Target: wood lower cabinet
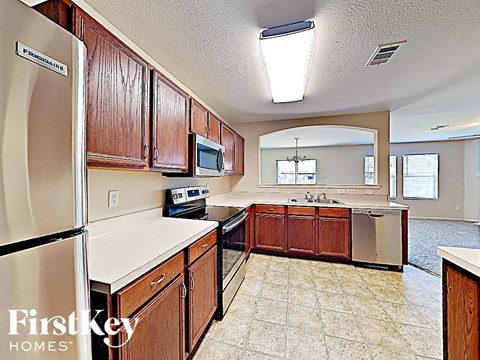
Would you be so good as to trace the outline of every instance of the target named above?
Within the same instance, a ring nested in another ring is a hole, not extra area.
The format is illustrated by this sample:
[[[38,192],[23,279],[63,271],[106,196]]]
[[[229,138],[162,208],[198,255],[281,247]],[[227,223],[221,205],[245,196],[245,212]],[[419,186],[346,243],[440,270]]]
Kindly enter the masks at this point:
[[[318,217],[318,255],[322,257],[327,257],[330,259],[334,259],[342,261],[348,261],[351,259],[350,224],[350,218],[340,218]]]
[[[255,215],[254,206],[250,206],[246,211],[247,211],[248,215],[245,221],[246,225],[245,230],[246,238],[245,253],[247,258],[249,257],[251,250],[251,249],[255,247],[254,241],[255,237]]]
[[[285,235],[285,216],[280,214],[258,213],[255,214],[255,246],[257,249],[270,251],[278,253],[279,252],[286,252]]]
[[[182,275],[147,303],[135,316],[139,321],[130,340],[127,342],[128,338],[125,328],[121,328],[119,334],[119,344],[127,343],[119,348],[119,359],[124,360],[143,360],[150,359],[183,360],[186,354],[185,341],[185,302],[186,292],[183,275]],[[132,326],[135,324],[131,321]]]
[[[316,222],[314,216],[288,215],[287,226],[287,251],[292,254],[305,255],[309,255],[314,256],[316,252],[315,243],[315,232]]]
[[[188,141],[189,99],[188,95],[159,73],[153,69],[152,78],[152,124],[151,128],[152,136],[152,141],[151,166],[167,173],[183,173],[188,171]]]
[[[215,245],[194,263],[188,267],[189,287],[188,303],[189,309],[188,317],[189,329],[189,343],[188,350],[192,351],[212,318],[217,308],[218,295],[217,290],[217,246]]]
[[[303,206],[286,206],[257,204],[255,208],[255,249],[262,252],[281,253],[299,257],[317,258],[325,260],[334,260],[348,263],[351,259],[350,220],[350,210],[345,208],[327,208]]]
[[[148,166],[149,160],[149,126],[148,122],[149,80],[148,64],[96,21],[78,7],[74,7],[74,34],[83,41],[87,49],[87,152],[89,165],[144,168]]]
[[[443,312],[444,332],[443,336],[444,346],[444,359],[449,360],[476,360],[480,359],[480,279],[472,274],[443,259]]]

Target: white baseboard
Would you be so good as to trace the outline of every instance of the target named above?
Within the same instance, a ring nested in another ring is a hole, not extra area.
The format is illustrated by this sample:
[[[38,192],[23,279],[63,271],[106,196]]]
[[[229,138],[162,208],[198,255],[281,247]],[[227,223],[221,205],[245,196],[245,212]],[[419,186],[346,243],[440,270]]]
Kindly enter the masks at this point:
[[[425,217],[411,216],[408,218],[412,219],[416,219],[435,220],[444,220],[455,221],[474,222],[478,222],[478,219],[470,219],[454,218],[436,217]]]

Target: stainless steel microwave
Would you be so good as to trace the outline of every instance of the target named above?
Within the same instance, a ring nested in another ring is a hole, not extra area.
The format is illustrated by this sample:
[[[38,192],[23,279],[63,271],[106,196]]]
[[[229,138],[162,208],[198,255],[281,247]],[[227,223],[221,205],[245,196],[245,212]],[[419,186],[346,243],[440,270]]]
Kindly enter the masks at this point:
[[[225,166],[224,159],[225,151],[225,147],[200,135],[195,134],[193,137],[193,175],[197,177],[205,177],[224,176]]]

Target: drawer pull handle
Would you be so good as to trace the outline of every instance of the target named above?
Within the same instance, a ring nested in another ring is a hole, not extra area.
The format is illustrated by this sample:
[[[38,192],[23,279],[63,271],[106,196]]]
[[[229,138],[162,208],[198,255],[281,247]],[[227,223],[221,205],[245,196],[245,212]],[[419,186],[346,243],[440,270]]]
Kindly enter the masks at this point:
[[[203,248],[205,248],[209,246],[209,245],[210,244],[206,243],[200,246]]]
[[[166,275],[167,274],[163,274],[158,280],[154,281],[152,281],[150,285],[151,287],[155,286],[159,284],[165,279]]]
[[[185,299],[187,295],[187,290],[186,286],[184,282],[181,283],[181,284],[183,288],[183,292],[182,299]]]

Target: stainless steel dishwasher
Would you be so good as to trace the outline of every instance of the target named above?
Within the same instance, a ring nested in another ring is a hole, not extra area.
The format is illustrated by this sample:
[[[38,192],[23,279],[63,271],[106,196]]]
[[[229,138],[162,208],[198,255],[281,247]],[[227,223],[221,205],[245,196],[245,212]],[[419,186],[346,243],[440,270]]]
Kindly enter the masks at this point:
[[[379,265],[399,270],[403,270],[402,259],[402,239],[401,210],[379,209],[352,209],[352,262],[374,265]]]

